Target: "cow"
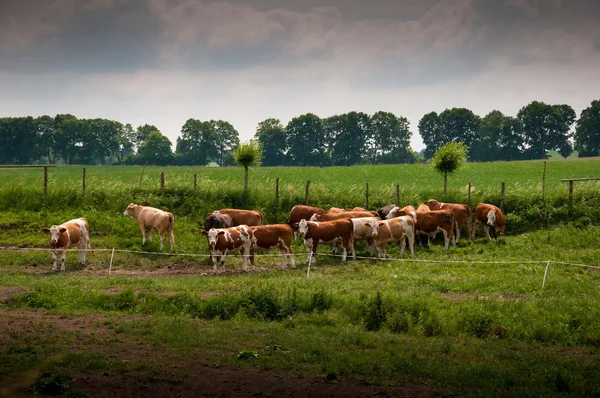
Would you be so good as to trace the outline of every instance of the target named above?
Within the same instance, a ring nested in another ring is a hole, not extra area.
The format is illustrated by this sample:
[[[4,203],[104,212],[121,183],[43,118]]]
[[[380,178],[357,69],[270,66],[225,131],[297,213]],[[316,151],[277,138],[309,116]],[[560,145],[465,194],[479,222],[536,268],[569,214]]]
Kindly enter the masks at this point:
[[[243,271],[248,271],[248,259],[251,255],[251,251],[253,236],[252,230],[246,225],[242,225],[229,228],[213,228],[207,231],[202,229],[202,234],[207,237],[209,248],[210,256],[213,262],[213,272],[217,273],[217,260],[225,270],[224,263],[226,257],[229,252],[239,251],[243,258]]]
[[[355,207],[351,210],[354,211],[370,211],[366,209],[361,207]]]
[[[382,220],[387,218],[387,216],[392,209],[396,207],[398,207],[393,204],[391,204],[383,207],[378,210],[377,211],[377,212],[379,216]]]
[[[266,251],[278,248],[282,256],[282,269],[285,269],[287,265],[287,257],[290,257],[292,267],[295,267],[294,254],[292,247],[292,229],[289,225],[283,224],[271,224],[273,225],[257,226],[251,227],[253,235],[250,254],[250,258],[253,268],[254,266],[254,254],[256,250]]]
[[[417,221],[416,210],[413,206],[409,205],[406,206],[402,208],[398,207],[391,208],[385,219],[391,219],[396,217],[405,216],[412,216],[414,221],[416,222]]]
[[[149,228],[149,233],[148,237],[149,241],[152,241],[152,230],[155,229],[159,232],[160,240],[160,249],[162,252],[164,245],[164,236],[167,231],[169,233],[170,245],[170,251],[172,251],[175,243],[174,238],[174,218],[173,214],[156,208],[130,203],[124,212],[123,215],[137,220],[141,230],[143,238],[142,246],[144,246],[146,241],[146,228]]]
[[[444,233],[445,249],[449,250],[449,242],[451,239],[454,247],[455,245],[453,230],[455,222],[453,212],[447,209],[439,210],[429,210],[429,206],[422,205],[417,208],[416,215],[417,219],[416,224],[416,235],[426,235],[429,248],[429,236],[435,235],[438,231]]]
[[[65,271],[65,263],[66,253],[69,248],[75,246],[79,247],[79,262],[85,265],[85,259],[86,249],[91,249],[89,238],[89,227],[86,218],[77,218],[58,225],[53,225],[50,227],[43,227],[43,231],[50,234],[50,243],[53,259],[53,264],[52,271],[56,271],[57,267],[57,256],[61,252],[61,271]]]
[[[233,221],[231,217],[227,214],[223,214],[218,212],[219,211],[215,211],[206,216],[204,223],[204,230],[209,230],[213,228],[229,228],[233,226]]]
[[[353,259],[356,259],[356,256],[354,246],[354,242],[361,240],[366,240],[369,248],[372,253],[372,245],[373,239],[376,239],[378,235],[379,226],[378,222],[380,221],[378,217],[360,217],[351,219],[353,226],[353,232],[352,237],[353,243],[351,246]]]
[[[292,229],[296,233],[298,229],[298,223],[303,219],[309,220],[314,214],[323,214],[325,213],[323,209],[317,207],[302,205],[295,205],[291,210],[288,220],[286,222]]]
[[[415,222],[412,216],[402,216],[384,220],[378,221],[379,229],[378,236],[373,243],[378,252],[378,258],[386,259],[387,246],[388,242],[400,242],[401,250],[400,256],[403,257],[407,240],[412,255],[414,256],[415,230]]]
[[[230,216],[232,221],[232,226],[245,225],[251,226],[264,225],[264,219],[263,215],[260,211],[225,208],[215,211],[220,214],[224,214]],[[215,212],[212,213],[215,214]]]
[[[364,217],[374,217],[374,212],[366,211],[345,211],[341,212],[338,212],[331,214],[328,213],[319,215],[315,214],[310,219],[310,221],[316,221],[321,222],[326,221],[330,221],[342,219],[346,219]]]
[[[335,207],[331,207],[327,212],[327,214],[335,214],[350,211],[343,208]]]
[[[493,205],[484,203],[480,203],[476,206],[475,213],[475,223],[472,232],[471,239],[473,239],[475,235],[475,231],[479,224],[483,225],[487,237],[491,240],[490,234],[489,232],[491,226],[492,230],[492,233],[498,242],[505,233],[505,218],[501,210],[497,207]]]
[[[472,212],[471,208],[467,205],[463,204],[447,203],[440,202],[436,200],[432,199],[424,202],[424,204],[428,206],[430,210],[435,210],[448,209],[452,211],[454,215],[456,231],[455,238],[456,243],[459,243],[460,234],[462,226],[465,225],[467,230],[467,236],[471,241],[472,217]]]
[[[351,220],[345,219],[323,222],[306,221],[304,218],[299,224],[299,234],[304,238],[304,243],[308,250],[308,261],[310,262],[316,254],[318,245],[321,242],[329,244],[333,244],[341,242],[343,247],[343,252],[342,261],[346,260],[348,249],[353,249],[353,242],[352,238],[353,230],[353,224]]]

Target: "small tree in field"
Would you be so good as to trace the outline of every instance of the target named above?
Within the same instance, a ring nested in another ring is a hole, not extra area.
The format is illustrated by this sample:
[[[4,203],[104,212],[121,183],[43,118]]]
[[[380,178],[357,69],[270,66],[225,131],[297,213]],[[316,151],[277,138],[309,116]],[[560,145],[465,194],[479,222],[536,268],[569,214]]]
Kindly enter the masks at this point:
[[[435,170],[444,176],[444,197],[446,196],[447,186],[447,176],[452,174],[460,168],[465,160],[468,149],[464,143],[460,142],[451,142],[444,145],[436,151],[432,159]]]
[[[246,191],[248,187],[248,173],[249,167],[255,167],[260,166],[262,159],[262,146],[260,142],[256,141],[251,141],[247,143],[240,144],[237,148],[233,153],[234,159],[239,166],[244,168],[245,175],[244,188]]]

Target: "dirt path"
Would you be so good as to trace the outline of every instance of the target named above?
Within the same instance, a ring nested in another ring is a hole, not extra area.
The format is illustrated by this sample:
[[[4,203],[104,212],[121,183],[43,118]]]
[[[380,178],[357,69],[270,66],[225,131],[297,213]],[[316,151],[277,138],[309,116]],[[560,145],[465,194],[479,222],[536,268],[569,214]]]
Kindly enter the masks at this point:
[[[241,369],[228,366],[216,366],[192,353],[158,352],[160,348],[142,340],[135,340],[119,334],[115,343],[115,332],[109,327],[115,322],[115,318],[99,316],[61,316],[38,311],[0,309],[0,344],[10,344],[10,340],[20,336],[43,333],[45,337],[59,337],[74,331],[81,338],[60,340],[62,349],[71,353],[85,352],[99,354],[110,360],[133,364],[145,364],[149,366],[126,366],[124,370],[114,371],[98,370],[78,371],[70,375],[70,388],[90,396],[141,396],[163,397],[186,396],[241,397],[251,396],[292,397],[329,397],[402,396],[409,397],[440,396],[426,385],[404,385],[389,381],[377,386],[361,384],[352,380],[328,380],[322,377],[308,377],[298,378],[277,370]],[[24,374],[11,374],[0,380],[0,396],[11,396],[18,393],[28,396],[31,392],[30,387],[35,381],[52,363],[52,358],[42,358],[41,366]],[[119,317],[118,322],[125,322],[147,318]],[[160,364],[158,373],[152,370],[152,363]]]

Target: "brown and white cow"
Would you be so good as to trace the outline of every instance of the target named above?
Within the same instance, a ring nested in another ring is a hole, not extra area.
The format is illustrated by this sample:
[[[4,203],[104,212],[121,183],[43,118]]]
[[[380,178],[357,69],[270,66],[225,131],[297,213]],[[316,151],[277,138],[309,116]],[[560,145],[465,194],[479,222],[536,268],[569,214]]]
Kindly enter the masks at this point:
[[[377,217],[362,217],[358,218],[354,218],[350,219],[353,225],[353,231],[352,238],[353,242],[351,246],[352,254],[353,259],[356,259],[354,244],[357,241],[366,240],[370,251],[372,252],[373,240],[377,238],[379,229],[379,223],[380,219]]]
[[[343,248],[342,262],[346,260],[348,249],[352,249],[353,243],[352,237],[353,231],[353,222],[349,219],[345,219],[322,222],[307,221],[303,219],[299,224],[299,234],[304,238],[304,243],[308,250],[308,262],[316,255],[318,244],[321,243],[332,244],[341,243]]]
[[[387,246],[388,242],[400,242],[401,251],[400,255],[403,257],[407,240],[412,255],[414,256],[415,230],[415,222],[412,216],[401,216],[393,218],[379,221],[379,231],[377,239],[374,240],[374,245],[378,252],[378,258],[386,259]]]
[[[448,209],[452,211],[455,219],[456,235],[455,241],[458,243],[462,226],[465,225],[467,230],[467,237],[471,240],[472,218],[472,210],[468,205],[464,204],[446,203],[432,199],[424,202],[431,210],[435,210]]]
[[[273,225],[255,226],[250,228],[253,234],[250,258],[253,268],[254,266],[254,255],[255,251],[267,251],[275,249],[279,249],[282,256],[282,269],[285,269],[287,265],[287,257],[290,257],[292,267],[295,267],[294,254],[292,247],[292,229],[289,225],[283,224],[271,224]]]
[[[499,208],[493,205],[484,203],[480,203],[476,206],[475,213],[475,223],[472,232],[471,238],[473,239],[475,235],[475,231],[479,224],[483,225],[487,237],[491,240],[489,231],[491,227],[495,240],[500,240],[505,232],[505,217]]]
[[[387,205],[377,210],[377,212],[379,216],[382,220],[386,218],[390,211],[397,206],[393,204],[389,204],[391,205]]]
[[[139,205],[132,203],[130,203],[124,212],[123,215],[137,220],[141,230],[143,238],[142,246],[145,245],[146,239],[146,228],[149,228],[148,239],[152,242],[152,232],[154,228],[159,232],[160,240],[160,249],[162,252],[164,245],[164,236],[167,231],[169,234],[171,252],[175,243],[174,238],[174,218],[173,214],[153,207]]]
[[[291,210],[288,220],[285,222],[292,228],[293,232],[298,230],[298,223],[303,219],[309,220],[314,214],[323,214],[325,213],[323,209],[317,207],[302,205],[295,205]]]
[[[335,207],[331,207],[327,212],[327,214],[335,214],[350,211],[343,208]]]
[[[429,237],[434,235],[438,232],[443,232],[445,243],[445,249],[448,250],[450,239],[455,247],[454,233],[453,232],[455,222],[453,212],[447,209],[441,210],[429,210],[428,206],[422,205],[417,208],[416,215],[417,219],[416,224],[416,235],[426,235],[429,248]]]
[[[262,225],[264,224],[264,219],[263,215],[260,211],[225,208],[216,211],[221,214],[225,214],[231,217],[232,221],[232,226],[245,225],[251,226]]]
[[[358,218],[363,217],[373,217],[377,215],[376,213],[368,211],[342,211],[344,212],[328,213],[319,215],[315,214],[310,219],[310,221],[319,221],[317,222],[330,221],[344,219]]]
[[[414,221],[416,222],[417,221],[416,210],[412,205],[408,205],[402,208],[398,207],[397,206],[391,209],[390,210],[385,218],[386,219],[391,219],[396,217],[407,216],[412,216]]]
[[[50,234],[50,243],[53,259],[53,265],[52,270],[55,271],[57,267],[57,256],[61,252],[61,271],[65,271],[65,263],[66,253],[69,248],[75,246],[79,247],[79,262],[85,265],[85,259],[86,249],[90,249],[89,234],[89,227],[86,218],[77,218],[58,225],[54,225],[50,227],[43,227],[43,231]]]
[[[225,270],[224,263],[227,253],[239,251],[243,258],[243,270],[247,271],[248,258],[251,256],[251,250],[253,234],[249,227],[244,225],[227,228],[220,229],[214,228],[207,231],[202,229],[202,234],[207,237],[210,255],[213,262],[213,272],[217,272],[217,260]]]

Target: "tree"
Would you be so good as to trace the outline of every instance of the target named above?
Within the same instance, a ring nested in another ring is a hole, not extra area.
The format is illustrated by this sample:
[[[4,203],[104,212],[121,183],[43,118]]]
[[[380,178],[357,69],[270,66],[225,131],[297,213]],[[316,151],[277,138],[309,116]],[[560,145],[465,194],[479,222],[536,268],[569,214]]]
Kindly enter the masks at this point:
[[[329,159],[329,163],[333,165],[341,165],[348,166],[360,163],[363,156],[366,142],[369,137],[369,129],[370,119],[367,114],[360,112],[351,112],[346,114],[333,116],[324,120],[323,125],[326,136],[325,145]]]
[[[181,135],[177,140],[176,151],[181,163],[187,165],[207,165],[209,160],[209,156],[216,154],[218,151],[218,144],[219,136],[214,123],[201,121],[196,119],[188,119],[182,128]]]
[[[397,117],[393,113],[380,111],[371,116],[370,133],[369,141],[367,143],[367,158],[369,163],[376,164],[413,163],[417,160],[410,148],[410,139],[412,134],[409,130],[409,123],[407,119],[403,117]]]
[[[476,115],[470,110],[466,108],[453,108],[444,110],[440,115],[444,132],[444,136],[448,138],[446,142],[461,142],[470,147],[473,143],[475,141],[480,124],[480,117]]]
[[[245,179],[244,180],[244,189],[247,190],[248,186],[248,173],[249,167],[256,167],[260,166],[262,159],[262,147],[260,142],[256,141],[251,141],[248,143],[241,144],[234,150],[233,155],[235,161],[239,166],[244,168]]]
[[[575,149],[579,151],[579,157],[583,157],[600,156],[600,100],[594,100],[589,107],[583,110],[577,122],[576,132],[574,136],[575,142]]]
[[[286,143],[286,132],[279,119],[269,118],[259,123],[254,138],[260,142],[263,148],[263,155],[262,164],[265,166],[277,166],[284,165],[286,161],[287,144]]]
[[[233,165],[234,161],[231,153],[239,144],[239,135],[237,130],[228,122],[221,120],[216,121],[212,120],[209,123],[213,124],[218,137],[216,142],[217,150],[217,155],[216,161],[220,166]]]
[[[446,196],[447,188],[447,176],[451,175],[461,167],[466,158],[468,148],[463,142],[451,142],[446,144],[436,151],[433,157],[433,165],[435,170],[444,176],[444,197]]]
[[[126,157],[133,155],[134,151],[135,143],[135,133],[131,124],[128,123],[122,127],[118,134],[117,141],[117,146],[118,148],[115,153],[119,163],[122,163]]]
[[[323,124],[321,119],[312,113],[308,113],[295,118],[290,121],[286,127],[287,137],[287,144],[289,148],[289,154],[292,164],[299,166],[323,166],[327,164],[327,160],[324,148],[325,141]]]
[[[428,159],[432,158],[437,149],[450,140],[445,136],[441,118],[436,112],[431,112],[424,115],[419,122],[418,127],[419,133],[426,147],[424,153],[424,157]]]
[[[563,156],[567,156],[571,153],[572,149],[568,140],[571,135],[570,130],[575,120],[576,116],[575,111],[568,105],[551,105],[536,101],[534,101],[519,110],[517,117],[521,120],[526,147],[526,154],[531,159],[543,159],[547,158],[547,151],[552,150],[559,150]]]
[[[157,127],[153,125],[146,124],[142,126],[138,126],[138,127],[135,132],[134,139],[136,150],[139,150],[141,146],[146,139],[149,135],[151,133],[155,131],[160,131]]]
[[[145,139],[140,148],[137,155],[138,160],[142,163],[148,162],[149,164],[162,165],[167,165],[173,162],[173,155],[171,149],[171,141],[165,136],[158,131],[153,131]]]
[[[522,158],[522,155],[525,149],[521,125],[519,119],[506,116],[497,110],[493,110],[484,117],[481,121],[478,133],[471,146],[469,157],[472,161],[518,160]]]
[[[47,115],[45,115],[34,119],[37,127],[37,140],[36,145],[39,149],[40,155],[47,158],[47,163],[52,164],[56,163],[57,152],[55,148],[55,140],[56,132],[55,119]]]

